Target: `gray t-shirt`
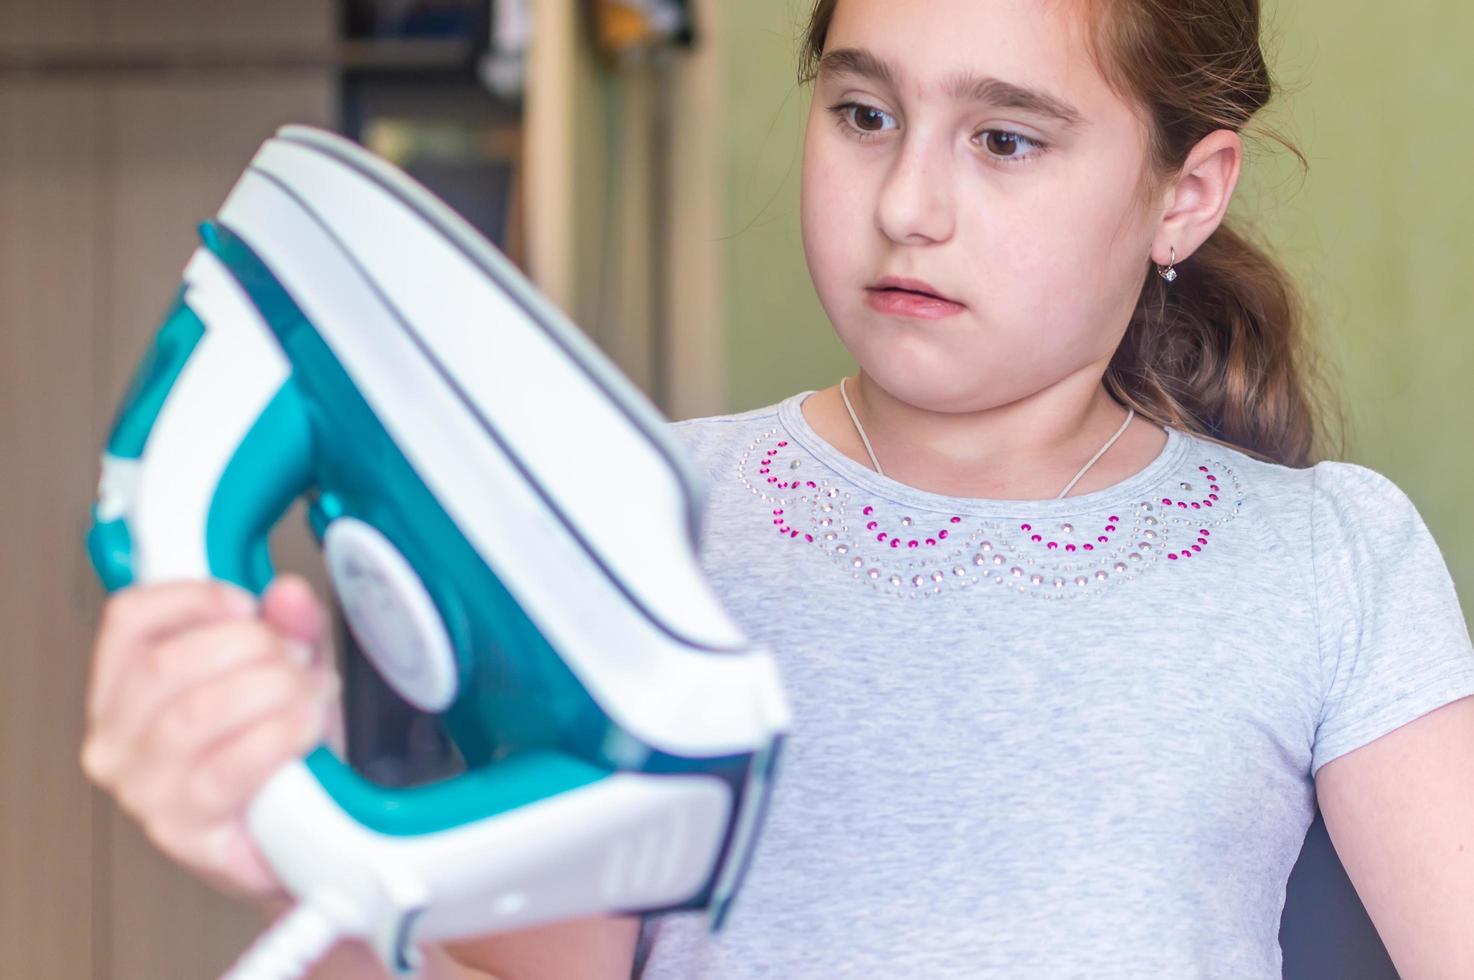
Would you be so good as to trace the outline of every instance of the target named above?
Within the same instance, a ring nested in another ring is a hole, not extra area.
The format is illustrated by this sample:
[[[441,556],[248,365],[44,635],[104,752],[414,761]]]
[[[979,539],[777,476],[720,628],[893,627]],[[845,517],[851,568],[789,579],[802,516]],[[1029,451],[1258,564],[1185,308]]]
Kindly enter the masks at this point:
[[[872,977],[1279,979],[1278,934],[1287,880],[1314,814],[1314,772],[1323,764],[1474,690],[1474,651],[1444,559],[1410,499],[1389,479],[1361,465],[1332,461],[1301,469],[1266,463],[1175,429],[1147,468],[1104,491],[1041,501],[952,498],[908,487],[847,458],[817,436],[798,408],[807,390],[763,409],[672,424],[708,479],[701,563],[737,623],[776,654],[795,715],[760,841],[723,931],[709,934],[702,913],[675,913],[647,920],[645,980]]]

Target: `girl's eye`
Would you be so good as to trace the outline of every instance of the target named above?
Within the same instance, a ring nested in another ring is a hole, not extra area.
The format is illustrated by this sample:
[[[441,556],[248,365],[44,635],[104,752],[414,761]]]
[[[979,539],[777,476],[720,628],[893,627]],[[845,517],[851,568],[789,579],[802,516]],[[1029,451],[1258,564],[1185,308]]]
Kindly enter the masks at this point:
[[[982,143],[990,154],[1008,163],[1021,162],[1037,156],[1047,148],[1044,143],[1014,132],[993,130],[984,130],[980,135]],[[1026,152],[1028,147],[1035,148],[1033,153]]]
[[[830,107],[829,111],[836,115],[840,127],[852,134],[861,141],[872,139],[879,133],[885,131],[881,128],[872,128],[878,125],[883,125],[883,120],[891,117],[883,111],[875,107],[855,102],[845,102]]]
[[[983,130],[973,140],[982,144],[991,159],[1004,164],[1022,163],[1036,158],[1048,148],[1046,144],[1016,132],[997,130]],[[884,121],[892,118],[889,114],[875,107],[856,102],[843,102],[828,108],[837,118],[837,122],[842,130],[862,142],[872,140],[885,131]]]

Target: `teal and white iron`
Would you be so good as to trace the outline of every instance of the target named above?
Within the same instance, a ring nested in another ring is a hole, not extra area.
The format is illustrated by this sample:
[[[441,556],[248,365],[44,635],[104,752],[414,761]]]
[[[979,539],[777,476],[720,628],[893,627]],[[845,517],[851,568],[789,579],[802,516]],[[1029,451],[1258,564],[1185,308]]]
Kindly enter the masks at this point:
[[[413,975],[421,962],[414,943],[470,937],[591,915],[707,910],[709,928],[719,930],[753,853],[790,713],[771,652],[751,644],[723,609],[696,562],[704,487],[656,408],[479,233],[407,176],[351,142],[312,127],[286,126],[263,145],[213,221],[206,222],[172,308],[126,395],[105,453],[88,550],[105,587],[210,576],[262,593],[273,577],[267,533],[302,495],[350,629],[388,683],[417,708],[440,714],[468,769],[436,784],[389,790],[364,780],[324,745],[273,775],[248,808],[251,834],[300,904],[242,958],[229,977],[298,977],[342,935],[364,938],[396,975]]]

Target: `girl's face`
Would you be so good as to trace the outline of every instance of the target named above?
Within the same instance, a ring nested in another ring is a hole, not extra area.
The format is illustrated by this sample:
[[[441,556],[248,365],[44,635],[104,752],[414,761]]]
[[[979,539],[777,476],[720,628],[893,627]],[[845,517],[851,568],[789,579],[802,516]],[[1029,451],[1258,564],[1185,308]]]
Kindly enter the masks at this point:
[[[1070,4],[1030,0],[841,0],[829,28],[805,135],[800,219],[807,264],[827,316],[863,371],[895,398],[939,413],[977,411],[1023,398],[1094,365],[1101,372],[1125,330],[1142,286],[1160,213],[1141,191],[1148,131],[1134,109],[1113,93],[1092,62]],[[919,281],[954,304],[929,303],[876,287],[886,276]]]

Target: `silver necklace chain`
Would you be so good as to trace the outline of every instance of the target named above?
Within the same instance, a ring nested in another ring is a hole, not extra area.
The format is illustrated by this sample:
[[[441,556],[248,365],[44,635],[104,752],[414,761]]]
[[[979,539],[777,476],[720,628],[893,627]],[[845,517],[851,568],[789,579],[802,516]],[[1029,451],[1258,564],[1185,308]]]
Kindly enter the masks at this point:
[[[1119,438],[1124,432],[1134,417],[1134,408],[1128,408],[1128,414],[1125,420],[1115,433],[1080,470],[1058,495],[1056,499],[1064,498],[1095,462],[1099,460]],[[841,396],[852,421],[863,442],[875,470],[880,475],[884,475],[866,434],[850,402],[845,387],[845,377],[840,380]]]

